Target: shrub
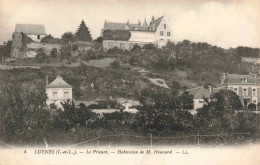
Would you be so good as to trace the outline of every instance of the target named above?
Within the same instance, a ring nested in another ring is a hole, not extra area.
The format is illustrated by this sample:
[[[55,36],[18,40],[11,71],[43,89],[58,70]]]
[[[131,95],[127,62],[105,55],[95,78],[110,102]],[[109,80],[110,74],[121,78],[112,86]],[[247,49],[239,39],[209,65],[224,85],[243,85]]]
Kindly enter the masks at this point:
[[[52,58],[56,58],[57,56],[58,51],[56,50],[58,49],[54,48],[51,50],[51,56]]]
[[[117,69],[115,68],[120,68],[120,63],[116,60],[114,61],[110,64],[112,68]]]
[[[37,50],[37,55],[35,57],[37,62],[41,62],[40,63],[45,61],[46,59],[46,55],[42,48],[41,48]]]
[[[250,103],[248,106],[248,109],[252,110],[256,110],[256,105],[254,103]]]

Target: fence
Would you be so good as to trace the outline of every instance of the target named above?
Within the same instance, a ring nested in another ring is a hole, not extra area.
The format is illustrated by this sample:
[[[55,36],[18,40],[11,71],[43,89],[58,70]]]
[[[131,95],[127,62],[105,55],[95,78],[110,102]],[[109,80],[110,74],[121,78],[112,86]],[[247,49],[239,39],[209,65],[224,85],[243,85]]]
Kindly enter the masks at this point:
[[[154,136],[151,134],[148,136],[139,136],[133,135],[121,134],[102,136],[99,135],[98,137],[82,142],[69,146],[69,148],[72,147],[96,146],[98,147],[101,146],[107,146],[105,145],[114,146],[146,146],[144,147],[151,146],[149,147],[158,146],[165,146],[184,145],[199,146],[197,147],[204,145],[209,146],[213,146],[227,144],[237,145],[240,144],[247,144],[252,142],[251,138],[250,137],[250,133],[231,133],[229,134],[225,134],[199,135],[201,134],[193,135],[182,136],[168,137],[160,137]]]

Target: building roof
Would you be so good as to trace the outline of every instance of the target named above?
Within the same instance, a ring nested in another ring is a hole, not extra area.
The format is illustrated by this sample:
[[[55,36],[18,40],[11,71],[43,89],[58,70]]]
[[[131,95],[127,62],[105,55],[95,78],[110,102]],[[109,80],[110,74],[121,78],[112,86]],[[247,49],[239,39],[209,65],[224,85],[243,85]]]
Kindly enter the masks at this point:
[[[221,90],[226,90],[226,87],[224,86],[218,86],[220,87],[213,88],[213,93],[216,93],[220,91]]]
[[[162,18],[165,16],[161,16],[161,17],[155,20],[154,23],[155,27],[155,31],[156,31],[162,20]],[[151,21],[149,25],[151,28],[153,24]]]
[[[210,98],[211,92],[203,87],[197,87],[195,88],[187,89],[188,92],[194,96],[194,99],[197,99]]]
[[[121,23],[109,22],[105,22],[103,30],[125,30],[134,31],[132,30],[136,31],[134,30],[139,31],[148,31],[149,29],[149,27],[148,26],[144,26],[136,24]]]
[[[57,78],[51,83],[47,85],[46,84],[46,88],[72,88],[72,86],[70,85],[61,78],[63,77],[57,76]]]
[[[45,30],[45,29],[44,25],[38,24],[16,24],[15,31],[16,32],[21,32],[28,35],[46,35]]]
[[[124,23],[108,22],[106,21],[104,25],[103,31],[106,30],[122,30],[137,31],[156,31],[161,22],[161,21],[164,16],[161,17],[157,19],[153,22],[150,22],[149,26],[145,26],[138,24]],[[155,29],[153,30],[152,29],[153,24],[155,25]]]
[[[225,78],[224,83],[231,84],[245,84],[249,83],[251,84],[255,84],[259,81],[258,80],[254,75],[246,75],[230,74],[226,74]],[[246,78],[246,82],[242,79]]]

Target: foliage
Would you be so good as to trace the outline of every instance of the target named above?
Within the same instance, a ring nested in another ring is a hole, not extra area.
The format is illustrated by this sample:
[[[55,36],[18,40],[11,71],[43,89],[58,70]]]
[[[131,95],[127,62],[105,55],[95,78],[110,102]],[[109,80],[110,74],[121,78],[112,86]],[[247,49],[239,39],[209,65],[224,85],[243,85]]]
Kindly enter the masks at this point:
[[[80,25],[79,26],[77,31],[75,35],[77,40],[82,41],[92,41],[92,39],[89,29],[86,25],[84,21],[85,20],[82,20]]]
[[[51,56],[52,58],[56,58],[58,53],[57,49],[55,48],[54,47],[51,51]]]
[[[235,49],[238,55],[242,57],[247,57],[256,58],[260,58],[259,56],[260,54],[260,50],[257,48],[255,48],[243,47],[240,46]]]
[[[124,30],[104,30],[103,33],[103,40],[113,40],[128,41],[130,39],[131,35],[132,34],[128,31]]]
[[[33,42],[33,40],[25,34],[23,32],[22,35],[22,41],[23,45],[29,44],[29,43]]]
[[[63,34],[62,37],[62,41],[65,43],[67,43],[75,41],[75,37],[71,32],[67,32]]]
[[[66,59],[70,59],[72,55],[71,54],[71,47],[68,45],[62,45],[62,46],[60,50],[60,59],[62,60]]]
[[[103,39],[104,38],[100,36],[93,41],[101,44],[102,44]]]
[[[210,100],[206,100],[205,99],[206,103],[202,108],[198,110],[197,117],[197,123],[199,128],[203,128],[205,130],[213,130],[217,132],[223,132],[227,131],[228,132],[235,128],[234,127],[235,110],[239,110],[243,107],[238,96],[233,91],[227,90],[222,90],[217,93],[214,93],[210,98]]]
[[[61,39],[55,38],[51,35],[47,35],[41,39],[42,44],[43,43],[56,44],[60,44],[62,42]]]
[[[95,119],[96,115],[87,108],[84,104],[80,104],[79,108],[76,107],[74,102],[70,100],[68,100],[62,104],[64,110],[63,111],[59,110],[58,115],[57,114],[54,118],[54,122],[55,128],[59,130],[66,131],[73,129],[74,129],[77,127],[85,127],[89,124]]]
[[[45,61],[46,59],[46,55],[42,48],[41,48],[37,50],[37,55],[35,57],[37,62],[41,63]]]
[[[120,68],[120,63],[116,60],[114,61],[110,64],[111,66],[111,67],[115,69]]]

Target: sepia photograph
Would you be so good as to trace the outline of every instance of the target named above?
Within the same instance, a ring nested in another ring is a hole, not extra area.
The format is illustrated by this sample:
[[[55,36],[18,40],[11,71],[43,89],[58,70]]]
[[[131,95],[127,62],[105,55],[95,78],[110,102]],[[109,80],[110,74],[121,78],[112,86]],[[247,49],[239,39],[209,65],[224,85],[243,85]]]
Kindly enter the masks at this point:
[[[154,164],[167,165],[174,164],[197,165],[260,165],[260,4],[260,0],[55,0],[0,0],[0,165],[92,164],[122,164],[149,165]]]

